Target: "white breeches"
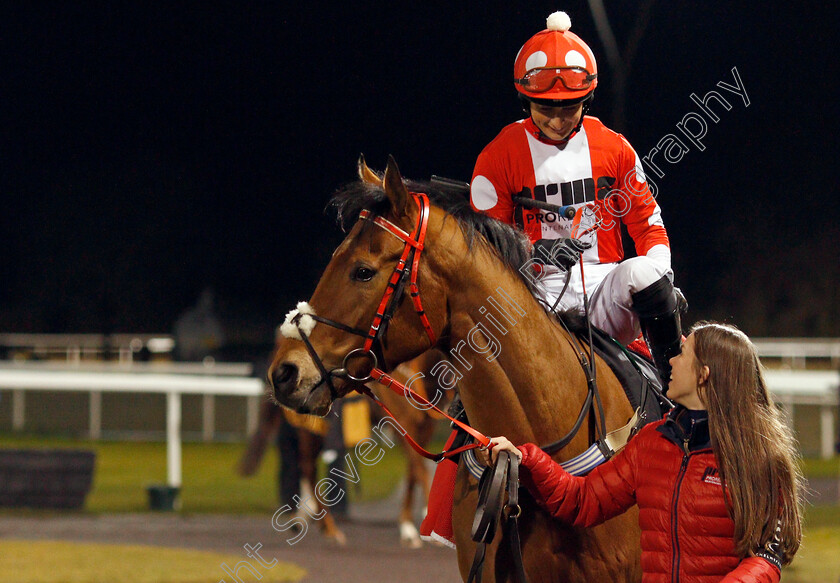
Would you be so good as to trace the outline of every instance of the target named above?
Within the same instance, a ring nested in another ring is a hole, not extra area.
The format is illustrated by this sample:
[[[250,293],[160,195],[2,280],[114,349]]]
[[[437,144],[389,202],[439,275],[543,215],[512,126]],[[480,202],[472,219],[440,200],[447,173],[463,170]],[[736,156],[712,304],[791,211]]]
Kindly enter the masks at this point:
[[[629,258],[621,263],[584,265],[585,280],[581,278],[580,264],[572,267],[569,285],[558,305],[557,311],[572,310],[583,312],[584,284],[586,293],[589,297],[590,314],[591,322],[624,344],[628,344],[639,336],[640,330],[638,317],[632,308],[632,294],[641,291],[666,275],[674,277],[668,265],[645,256]],[[539,279],[538,292],[542,299],[551,307],[563,289],[566,273],[553,266],[546,266]]]

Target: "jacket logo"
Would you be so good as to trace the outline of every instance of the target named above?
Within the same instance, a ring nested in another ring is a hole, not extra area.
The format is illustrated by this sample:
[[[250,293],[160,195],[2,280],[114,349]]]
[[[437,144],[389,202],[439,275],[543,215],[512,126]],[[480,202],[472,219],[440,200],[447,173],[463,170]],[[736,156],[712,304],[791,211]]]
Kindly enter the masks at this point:
[[[718,468],[707,466],[702,476],[701,480],[706,483],[720,486],[722,484]]]
[[[544,202],[548,202],[546,197],[553,197],[560,196],[560,200],[553,198],[552,203],[563,206],[590,202],[594,202],[596,198],[596,194],[595,181],[591,178],[586,178],[558,184],[554,183],[543,185],[536,185],[533,194],[534,199]],[[529,198],[533,197],[529,188],[525,186],[519,195]],[[602,184],[599,178],[599,187],[607,186],[606,184]]]

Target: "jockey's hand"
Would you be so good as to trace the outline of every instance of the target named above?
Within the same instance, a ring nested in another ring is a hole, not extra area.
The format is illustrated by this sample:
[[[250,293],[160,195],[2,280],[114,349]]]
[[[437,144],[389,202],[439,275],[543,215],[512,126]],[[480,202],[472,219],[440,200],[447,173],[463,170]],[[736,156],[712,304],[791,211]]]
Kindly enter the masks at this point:
[[[533,255],[534,259],[541,263],[553,265],[565,271],[569,271],[578,261],[582,252],[592,246],[591,243],[572,238],[562,238],[558,239],[539,239],[533,246]]]
[[[507,451],[510,455],[514,455],[521,460],[522,455],[521,451],[511,442],[505,437],[501,436],[492,438],[486,449],[478,448],[474,450],[476,458],[480,463],[486,466],[490,465],[495,466],[500,451]]]

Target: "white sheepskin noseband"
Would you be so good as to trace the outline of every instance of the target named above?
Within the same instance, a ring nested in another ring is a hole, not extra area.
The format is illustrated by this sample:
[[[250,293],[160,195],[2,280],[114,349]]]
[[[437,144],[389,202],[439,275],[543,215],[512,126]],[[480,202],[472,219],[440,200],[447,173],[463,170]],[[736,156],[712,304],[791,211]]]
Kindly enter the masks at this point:
[[[317,323],[313,318],[307,316],[307,314],[315,314],[314,310],[307,302],[303,301],[297,304],[296,308],[287,313],[284,323],[279,327],[279,333],[284,337],[302,340],[298,327],[303,331],[305,335],[309,336]],[[291,321],[299,314],[303,314],[302,315],[297,325]]]

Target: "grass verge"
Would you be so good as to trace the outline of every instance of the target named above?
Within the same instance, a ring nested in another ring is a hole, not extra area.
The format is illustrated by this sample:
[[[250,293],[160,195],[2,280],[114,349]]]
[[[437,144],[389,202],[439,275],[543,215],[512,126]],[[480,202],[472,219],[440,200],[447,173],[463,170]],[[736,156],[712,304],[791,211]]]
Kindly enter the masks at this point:
[[[837,583],[840,579],[840,534],[840,527],[828,527],[806,528],[802,545],[791,565],[784,568],[782,580],[786,583]]]
[[[246,557],[211,552],[136,545],[112,545],[46,541],[0,540],[0,571],[5,579],[20,583],[216,583],[227,575],[221,565],[233,568]],[[237,575],[241,581],[258,581],[262,583],[297,582],[305,575],[305,571],[296,565],[278,562],[269,568],[250,559],[254,572],[244,568],[238,569]]]
[[[185,443],[182,447],[182,513],[228,513],[243,514],[272,513],[278,506],[278,476],[279,459],[275,448],[269,448],[262,465],[253,477],[243,478],[236,473],[236,465],[245,448],[242,443]],[[166,481],[166,444],[161,442],[126,442],[90,441],[65,438],[2,434],[0,438],[0,448],[74,448],[89,449],[96,452],[96,464],[92,489],[86,500],[85,510],[92,513],[137,512],[149,510],[146,486]],[[385,454],[381,461],[371,466],[354,463],[361,476],[359,484],[347,484],[350,501],[370,501],[387,497],[405,474],[404,452],[397,444],[391,448],[382,443]],[[322,464],[320,476],[326,475]]]

